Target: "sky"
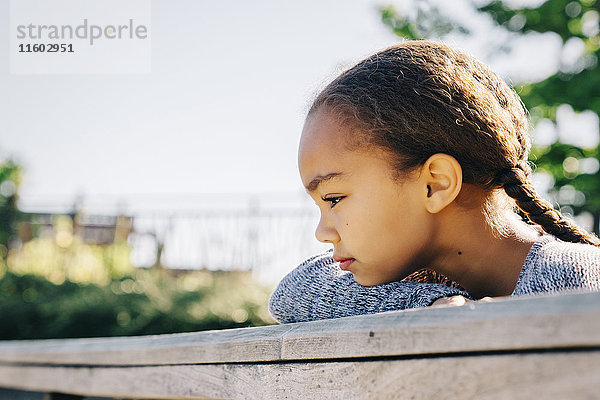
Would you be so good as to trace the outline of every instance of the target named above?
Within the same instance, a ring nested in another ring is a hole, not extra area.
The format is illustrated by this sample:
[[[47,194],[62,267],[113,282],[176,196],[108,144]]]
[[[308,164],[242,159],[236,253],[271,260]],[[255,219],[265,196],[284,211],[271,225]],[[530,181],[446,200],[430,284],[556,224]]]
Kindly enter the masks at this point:
[[[162,205],[176,198],[198,199],[207,194],[227,194],[231,196],[261,193],[296,196],[302,189],[297,170],[296,152],[304,117],[311,99],[321,87],[341,70],[376,51],[399,41],[381,21],[377,7],[391,2],[370,0],[242,1],[147,0],[150,12],[150,68],[140,73],[50,74],[11,73],[9,37],[10,13],[9,1],[0,2],[0,51],[4,62],[0,63],[0,157],[12,157],[25,167],[25,173],[20,192],[22,206],[41,209],[56,204],[69,204],[78,196],[100,199],[105,203],[131,202],[154,199]],[[471,39],[449,38],[450,44],[472,53],[487,62],[511,82],[540,79],[556,71],[560,58],[560,42],[557,37],[540,35],[514,40],[515,51],[510,55],[489,50],[508,38],[502,33],[493,34],[485,20],[471,12],[464,1],[452,2],[451,16],[472,25],[474,34]],[[396,7],[414,13],[414,1],[395,1]],[[103,61],[116,64],[120,61],[116,52]],[[448,7],[448,2],[438,1],[441,7]],[[84,0],[99,5],[98,0]]]
[[[206,193],[298,192],[301,188],[296,165],[296,149],[306,108],[317,88],[341,66],[357,61],[371,52],[394,43],[396,39],[378,19],[376,3],[367,1],[342,2],[317,0],[302,2],[255,1],[209,2],[172,0],[151,2],[152,73],[75,75],[39,74],[11,74],[8,69],[6,39],[2,41],[5,61],[0,72],[0,153],[16,158],[25,168],[25,178],[21,188],[21,198],[50,202],[83,194],[87,196],[106,195],[116,198],[139,194],[172,195]],[[7,25],[8,2],[1,2],[2,24]],[[4,25],[0,30],[5,36],[8,30]]]

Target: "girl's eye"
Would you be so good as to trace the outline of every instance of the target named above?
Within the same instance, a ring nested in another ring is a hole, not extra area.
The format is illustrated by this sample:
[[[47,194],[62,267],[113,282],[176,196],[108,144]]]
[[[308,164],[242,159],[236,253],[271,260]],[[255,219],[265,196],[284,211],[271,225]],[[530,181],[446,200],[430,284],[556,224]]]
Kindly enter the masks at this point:
[[[330,207],[332,208],[339,203],[339,201],[345,197],[343,196],[337,196],[333,197],[322,197],[322,200],[330,203]]]

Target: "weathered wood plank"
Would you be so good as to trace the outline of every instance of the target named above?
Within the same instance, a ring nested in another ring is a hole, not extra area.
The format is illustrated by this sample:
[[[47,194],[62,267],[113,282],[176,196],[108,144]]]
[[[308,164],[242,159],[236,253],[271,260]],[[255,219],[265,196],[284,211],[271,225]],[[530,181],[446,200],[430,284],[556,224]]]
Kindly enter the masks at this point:
[[[512,298],[490,303],[479,303],[456,307],[427,308],[287,325],[168,335],[139,337],[0,342],[0,363],[22,363],[96,365],[150,365],[319,359],[478,351],[483,350],[513,350],[535,348],[564,348],[582,346],[600,346],[600,292]]]
[[[134,367],[74,367],[1,365],[0,370],[0,386],[40,391],[57,391],[94,396],[164,399],[168,398],[203,399],[347,399],[351,398],[372,399],[395,399],[399,398],[422,399],[566,399],[597,398],[600,366],[600,351],[587,352],[507,354],[376,361],[364,361],[256,364],[185,365]]]

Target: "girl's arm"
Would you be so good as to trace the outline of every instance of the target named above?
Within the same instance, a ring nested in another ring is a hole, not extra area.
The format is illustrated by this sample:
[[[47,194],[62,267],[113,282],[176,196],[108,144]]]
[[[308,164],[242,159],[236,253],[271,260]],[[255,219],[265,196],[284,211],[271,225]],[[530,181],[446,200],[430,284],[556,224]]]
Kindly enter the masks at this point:
[[[282,279],[270,298],[269,309],[273,317],[281,323],[301,322],[342,317],[427,306],[431,305],[435,300],[446,296],[461,295],[471,298],[466,292],[440,284],[429,284],[403,281],[368,287],[362,286],[355,281],[352,274],[341,270],[334,260],[330,251],[308,259]]]

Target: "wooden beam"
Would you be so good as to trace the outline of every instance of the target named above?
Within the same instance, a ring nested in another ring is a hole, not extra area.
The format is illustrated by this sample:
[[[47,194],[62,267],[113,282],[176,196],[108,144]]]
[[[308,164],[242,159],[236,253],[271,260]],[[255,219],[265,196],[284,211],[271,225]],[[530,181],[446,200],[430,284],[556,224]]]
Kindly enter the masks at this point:
[[[490,303],[474,303],[459,307],[435,307],[286,325],[167,335],[135,337],[0,342],[0,363],[22,363],[103,366],[195,364],[307,360],[487,351],[553,348],[600,347],[600,293],[569,294],[510,298]]]
[[[83,395],[122,398],[172,399],[393,399],[401,398],[422,399],[549,399],[598,398],[598,372],[600,368],[600,352],[575,352],[473,355],[368,361],[310,362],[248,364],[182,365],[135,367],[73,367],[0,365],[0,386],[47,392],[56,391]]]

